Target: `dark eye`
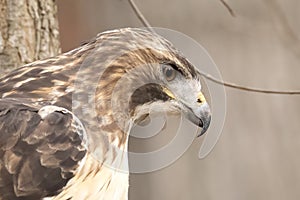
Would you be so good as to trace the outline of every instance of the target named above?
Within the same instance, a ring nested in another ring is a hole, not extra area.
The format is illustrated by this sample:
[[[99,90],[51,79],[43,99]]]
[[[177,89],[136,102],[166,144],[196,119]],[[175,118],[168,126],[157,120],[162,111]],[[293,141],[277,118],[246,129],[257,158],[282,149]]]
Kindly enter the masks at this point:
[[[167,81],[171,81],[174,80],[177,74],[176,70],[174,70],[171,66],[165,65],[167,66],[163,66],[163,73]]]

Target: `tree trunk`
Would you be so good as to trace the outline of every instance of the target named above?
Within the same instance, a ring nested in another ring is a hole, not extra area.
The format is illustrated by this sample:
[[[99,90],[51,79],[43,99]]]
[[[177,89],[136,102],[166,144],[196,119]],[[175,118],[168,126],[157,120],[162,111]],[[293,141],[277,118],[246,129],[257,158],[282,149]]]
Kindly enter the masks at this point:
[[[0,0],[0,76],[4,75],[4,72],[33,61],[57,55],[60,51],[59,33],[58,29],[57,8],[55,0]]]

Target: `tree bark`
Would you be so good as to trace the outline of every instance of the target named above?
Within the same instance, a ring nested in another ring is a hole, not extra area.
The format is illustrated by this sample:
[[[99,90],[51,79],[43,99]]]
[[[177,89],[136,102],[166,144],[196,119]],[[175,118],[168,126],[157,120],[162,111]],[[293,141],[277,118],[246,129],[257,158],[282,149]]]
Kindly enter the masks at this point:
[[[57,8],[55,0],[0,0],[0,76],[2,76],[4,72],[33,61],[57,55],[60,51],[59,32],[58,27]]]

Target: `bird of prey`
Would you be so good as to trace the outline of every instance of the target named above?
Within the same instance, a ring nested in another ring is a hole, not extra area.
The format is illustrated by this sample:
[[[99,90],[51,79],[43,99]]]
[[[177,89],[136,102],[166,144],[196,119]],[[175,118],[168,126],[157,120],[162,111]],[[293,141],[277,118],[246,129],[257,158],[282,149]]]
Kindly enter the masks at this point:
[[[196,69],[170,42],[154,33],[133,27],[100,33],[90,41],[73,50],[55,57],[29,64],[17,69],[0,79],[0,200],[26,200],[41,199],[80,200],[84,199],[93,200],[119,200],[128,199],[128,172],[122,172],[103,164],[110,163],[127,165],[127,160],[123,153],[127,151],[128,135],[133,124],[146,117],[153,106],[158,113],[162,110],[173,113],[182,112],[192,122],[202,128],[201,135],[207,130],[211,119],[210,110],[205,98],[201,91],[200,74]]]

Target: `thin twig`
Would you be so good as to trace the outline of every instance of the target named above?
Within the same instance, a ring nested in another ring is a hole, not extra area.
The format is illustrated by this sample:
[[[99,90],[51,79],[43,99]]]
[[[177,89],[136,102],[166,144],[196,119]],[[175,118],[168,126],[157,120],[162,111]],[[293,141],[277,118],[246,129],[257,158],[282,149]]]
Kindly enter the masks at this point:
[[[208,74],[201,72],[200,74],[207,79],[218,84],[223,85],[226,87],[232,88],[244,91],[260,93],[269,94],[289,95],[300,95],[300,91],[292,91],[284,90],[286,91],[278,90],[270,90],[264,89],[254,88],[243,86],[237,84],[225,82],[218,79]],[[146,26],[150,31],[154,32],[150,24],[143,15],[139,9],[136,5],[133,0],[128,0],[137,17],[138,17],[145,27]],[[221,0],[222,2],[227,8],[230,12],[232,14],[234,14],[231,9],[224,0]]]
[[[128,0],[129,3],[131,7],[135,13],[138,18],[144,26],[152,32],[154,32],[154,31],[150,24],[144,16],[138,7],[133,0]]]
[[[218,84],[223,85],[227,87],[228,87],[240,90],[251,92],[261,93],[270,94],[290,95],[300,95],[300,91],[296,90],[295,91],[291,91],[271,90],[256,88],[249,87],[237,85],[237,84],[221,81],[215,78],[208,74],[201,72],[200,74],[207,79]]]
[[[232,17],[236,17],[235,13],[232,8],[231,8],[227,2],[224,1],[226,0],[220,0],[221,2],[226,8]]]

